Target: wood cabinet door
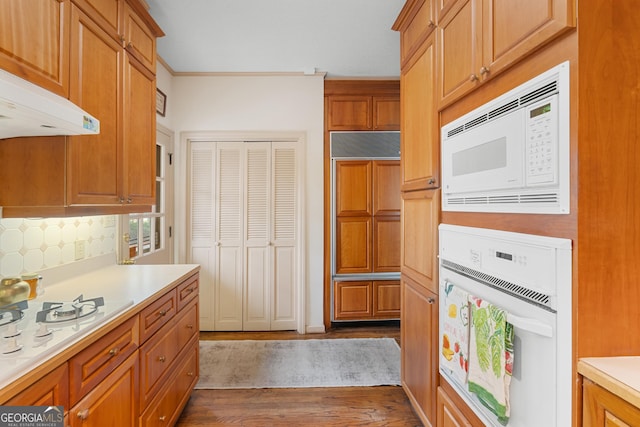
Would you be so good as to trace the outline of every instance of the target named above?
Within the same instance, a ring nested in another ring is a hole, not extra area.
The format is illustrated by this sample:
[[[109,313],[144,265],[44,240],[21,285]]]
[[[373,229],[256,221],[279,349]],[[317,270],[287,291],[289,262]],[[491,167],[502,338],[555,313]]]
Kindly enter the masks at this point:
[[[583,382],[583,427],[629,427],[638,425],[638,420],[640,420],[640,409],[612,393],[590,380],[585,378]]]
[[[128,3],[125,3],[124,14],[124,44],[129,54],[133,55],[138,61],[154,74],[156,70],[156,38],[149,28],[135,11],[131,7]]]
[[[372,215],[372,162],[367,160],[361,161],[353,160],[336,162],[336,186],[335,195],[337,216],[368,216]]]
[[[438,248],[437,229],[439,222],[440,200],[440,189],[436,190],[426,190],[414,192],[403,193],[402,233],[401,264],[401,272],[417,281],[417,283],[436,293],[438,292],[437,273],[437,254]]]
[[[372,217],[338,217],[336,220],[336,274],[368,273],[372,272]]]
[[[382,216],[373,218],[373,272],[399,272],[401,259],[400,253],[401,241],[401,226],[400,215],[396,216]]]
[[[385,280],[383,281],[373,281],[373,312],[372,314],[374,319],[385,318],[400,318],[401,300],[400,280]]]
[[[69,422],[71,427],[100,427],[106,424],[116,426],[137,426],[139,414],[138,395],[138,352],[130,356],[103,381],[99,384],[76,405],[69,412]]]
[[[438,373],[438,310],[437,295],[427,290],[423,285],[419,284],[406,276],[401,275],[401,291],[402,295],[401,304],[401,378],[402,384],[417,413],[425,425],[435,425],[436,417],[436,392]]]
[[[483,34],[483,43],[482,66],[489,74],[494,74],[504,69],[537,48],[575,25],[574,14],[575,5],[573,0],[530,1],[521,3],[508,0],[483,0],[485,21],[482,28]]]
[[[370,130],[372,127],[372,96],[350,95],[335,95],[328,98],[327,125],[328,130]]]
[[[64,97],[68,97],[69,71],[68,67],[69,37],[69,16],[71,4],[69,0],[3,0],[0,4],[0,68],[10,72]]]
[[[372,160],[373,176],[373,181],[372,185],[373,191],[373,215],[399,215],[401,208],[401,198],[400,185],[401,176],[400,161],[394,160]]]
[[[457,407],[444,390],[440,387],[437,388],[437,425],[447,427],[472,427],[472,425]]]
[[[100,135],[68,136],[67,203],[71,205],[85,205],[89,204],[118,205],[123,194],[122,133],[122,90],[120,79],[123,57],[123,51],[120,45],[81,10],[73,5],[72,10],[71,76],[70,99],[75,103],[100,120]]]
[[[120,0],[73,0],[74,5],[75,5],[84,11],[87,15],[91,16],[92,20],[99,25],[118,42],[122,43],[121,38],[122,34],[121,25],[121,10],[124,3]]]
[[[392,130],[400,130],[400,100],[396,97],[373,97],[372,101],[373,117],[372,116],[373,123],[372,128],[377,131]]]
[[[69,399],[69,371],[66,363],[65,363],[44,376],[36,382],[3,404],[3,406],[62,406],[68,409]]]
[[[336,320],[370,319],[372,316],[372,292],[373,290],[371,281],[336,281],[334,284],[334,316]]]
[[[439,176],[439,134],[437,112],[435,107],[434,90],[435,49],[433,33],[425,42],[420,50],[402,70],[401,75],[401,100],[403,114],[401,132],[401,163],[402,191],[408,191],[426,188],[434,188],[438,186]]]
[[[437,87],[438,99],[440,106],[446,105],[474,88],[480,83],[482,62],[482,40],[484,34],[482,24],[482,0],[459,0],[446,14],[438,24],[437,39],[439,56],[438,61],[437,79],[438,83]]]
[[[125,56],[124,79],[124,116],[123,164],[124,168],[123,175],[125,191],[123,195],[125,204],[137,206],[144,205],[150,206],[155,204],[156,174],[155,139],[156,130],[155,128],[156,120],[155,101],[156,91],[155,76],[146,68],[128,54]]]

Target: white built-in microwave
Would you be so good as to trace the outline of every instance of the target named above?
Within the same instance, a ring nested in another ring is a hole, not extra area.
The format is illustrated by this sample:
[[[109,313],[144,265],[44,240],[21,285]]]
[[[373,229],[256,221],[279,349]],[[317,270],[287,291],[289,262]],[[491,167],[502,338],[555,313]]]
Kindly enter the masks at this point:
[[[570,205],[569,112],[569,62],[564,62],[441,128],[442,204],[445,211],[568,214]]]

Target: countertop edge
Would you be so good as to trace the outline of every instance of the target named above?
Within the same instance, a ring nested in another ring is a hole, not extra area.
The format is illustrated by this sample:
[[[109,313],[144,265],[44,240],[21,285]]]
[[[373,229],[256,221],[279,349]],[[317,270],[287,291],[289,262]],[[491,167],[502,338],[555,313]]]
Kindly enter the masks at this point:
[[[640,409],[640,389],[630,384],[624,379],[619,378],[619,370],[632,369],[636,372],[640,372],[640,357],[630,356],[628,357],[602,357],[584,358],[579,360],[577,366],[578,373],[636,407]]]

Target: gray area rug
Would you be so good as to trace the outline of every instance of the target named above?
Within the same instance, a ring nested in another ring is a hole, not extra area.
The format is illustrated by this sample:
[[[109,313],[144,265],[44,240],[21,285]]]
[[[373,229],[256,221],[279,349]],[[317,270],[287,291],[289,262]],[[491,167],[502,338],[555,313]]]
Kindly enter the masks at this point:
[[[391,338],[355,338],[351,339],[270,340],[208,341],[200,341],[200,378],[195,389],[283,388],[338,387],[391,385],[400,385],[400,350],[395,340]]]

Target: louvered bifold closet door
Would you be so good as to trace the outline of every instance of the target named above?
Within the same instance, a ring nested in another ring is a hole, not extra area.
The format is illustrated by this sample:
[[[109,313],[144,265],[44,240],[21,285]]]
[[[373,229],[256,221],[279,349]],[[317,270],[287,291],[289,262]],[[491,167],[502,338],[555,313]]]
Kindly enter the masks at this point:
[[[191,177],[189,185],[190,213],[188,262],[201,265],[199,280],[199,298],[200,330],[214,330],[214,277],[216,257],[215,213],[214,209],[215,191],[216,185],[214,169],[216,153],[216,144],[212,142],[191,142],[190,167]]]
[[[228,143],[218,142],[217,147],[217,157],[215,166],[217,182],[214,204],[217,208],[215,227],[217,239],[216,243],[217,253],[214,274],[215,278],[214,295],[215,331],[243,330],[243,254],[244,240],[243,236],[244,200],[244,185],[243,173],[245,169],[244,160],[244,144],[232,142]]]
[[[246,189],[245,204],[246,208],[245,223],[245,276],[244,309],[244,324],[243,329],[247,331],[270,330],[271,273],[270,262],[270,196],[271,142],[250,142],[243,144],[247,147],[245,152],[246,166]]]
[[[299,244],[297,236],[299,235],[299,189],[298,144],[293,142],[273,142],[271,148],[272,166],[271,170],[272,192],[272,204],[271,208],[272,218],[271,243],[272,269],[271,326],[271,330],[285,330],[296,329],[298,289],[295,282],[299,274],[297,270],[301,264],[299,257]]]

